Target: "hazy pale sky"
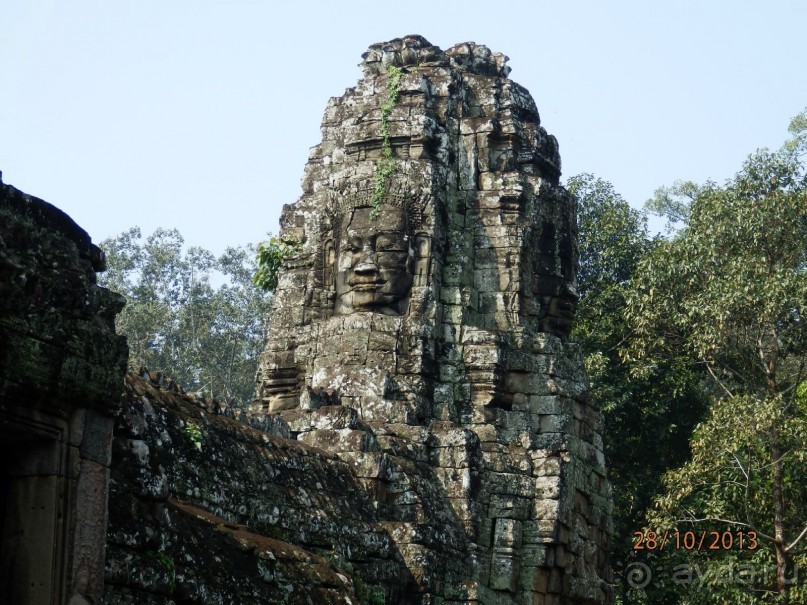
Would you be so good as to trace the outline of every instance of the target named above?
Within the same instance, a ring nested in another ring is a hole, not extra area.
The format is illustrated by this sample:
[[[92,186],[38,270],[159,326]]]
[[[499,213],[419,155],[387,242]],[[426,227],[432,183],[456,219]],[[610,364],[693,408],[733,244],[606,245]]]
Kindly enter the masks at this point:
[[[319,124],[329,97],[340,95],[360,78],[360,57],[370,44],[417,32],[444,49],[469,39],[510,56],[511,78],[530,89],[546,129],[559,139],[565,178],[587,171],[607,180],[637,208],[659,187],[679,179],[723,181],[734,174],[748,154],[761,146],[778,147],[786,138],[789,119],[807,106],[807,1],[656,1],[377,1],[369,2],[117,0],[1,0],[0,5],[0,159],[3,181],[66,210],[97,242],[137,224],[148,234],[158,227],[178,228],[189,243],[220,252],[227,246],[259,241],[277,230],[281,205],[297,200],[308,149],[320,141]]]

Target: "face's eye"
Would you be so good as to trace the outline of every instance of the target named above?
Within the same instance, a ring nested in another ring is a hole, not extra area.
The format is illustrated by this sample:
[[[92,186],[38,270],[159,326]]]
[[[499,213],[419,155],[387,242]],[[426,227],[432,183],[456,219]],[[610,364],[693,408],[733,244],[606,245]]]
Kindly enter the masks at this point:
[[[377,253],[377,262],[379,266],[389,269],[401,270],[405,270],[406,262],[408,257],[407,253],[398,251],[386,251]]]
[[[360,252],[363,247],[363,240],[359,237],[354,236],[349,238],[348,242],[347,247],[351,252],[356,253]]]
[[[392,234],[379,234],[376,239],[376,251],[380,252],[397,251],[404,251],[405,244],[400,235]]]

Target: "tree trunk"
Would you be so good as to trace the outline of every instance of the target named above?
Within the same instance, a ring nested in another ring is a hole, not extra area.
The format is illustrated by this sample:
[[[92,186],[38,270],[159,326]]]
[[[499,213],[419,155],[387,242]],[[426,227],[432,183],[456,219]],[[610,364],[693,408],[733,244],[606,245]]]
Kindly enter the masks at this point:
[[[789,588],[787,581],[788,561],[784,531],[783,465],[782,460],[783,453],[777,439],[773,436],[771,451],[773,458],[773,485],[774,531],[777,571],[777,587],[781,605],[787,605]]]

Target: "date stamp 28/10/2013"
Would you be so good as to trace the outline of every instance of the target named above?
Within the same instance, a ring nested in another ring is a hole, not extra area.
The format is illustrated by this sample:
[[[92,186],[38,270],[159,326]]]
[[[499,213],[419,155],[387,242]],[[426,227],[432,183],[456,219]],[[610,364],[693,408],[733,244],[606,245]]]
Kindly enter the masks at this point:
[[[662,533],[651,530],[633,532],[633,550],[639,550],[660,551],[669,548],[691,551],[696,550],[726,551],[733,550],[756,550],[759,545],[756,531],[689,531],[667,530]]]

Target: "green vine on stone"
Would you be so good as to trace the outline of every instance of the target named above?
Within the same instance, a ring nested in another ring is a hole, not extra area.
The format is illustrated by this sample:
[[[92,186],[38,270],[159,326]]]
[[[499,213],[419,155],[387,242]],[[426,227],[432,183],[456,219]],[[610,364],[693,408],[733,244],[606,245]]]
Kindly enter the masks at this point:
[[[176,572],[174,559],[161,550],[157,552],[150,550],[145,553],[146,555],[155,559],[164,567],[168,575],[168,584],[169,594],[173,594],[176,584]]]
[[[202,450],[202,433],[198,425],[192,422],[187,422],[183,428],[183,432],[188,439],[193,443],[194,447],[200,451]]]
[[[379,588],[367,584],[358,572],[353,576],[355,595],[361,605],[385,605],[386,600],[385,599],[384,594]]]
[[[379,216],[381,203],[387,194],[387,187],[389,179],[396,170],[390,136],[389,118],[393,109],[397,104],[400,96],[399,89],[401,79],[404,73],[400,68],[390,64],[387,69],[388,78],[387,89],[387,97],[381,107],[381,129],[382,141],[381,156],[376,165],[374,178],[373,209],[369,217],[374,220]]]
[[[261,242],[258,246],[256,255],[257,265],[257,270],[252,280],[255,285],[266,291],[274,291],[277,286],[280,269],[284,261],[298,252],[300,248],[300,243],[292,239],[281,239],[273,236],[267,241]]]

